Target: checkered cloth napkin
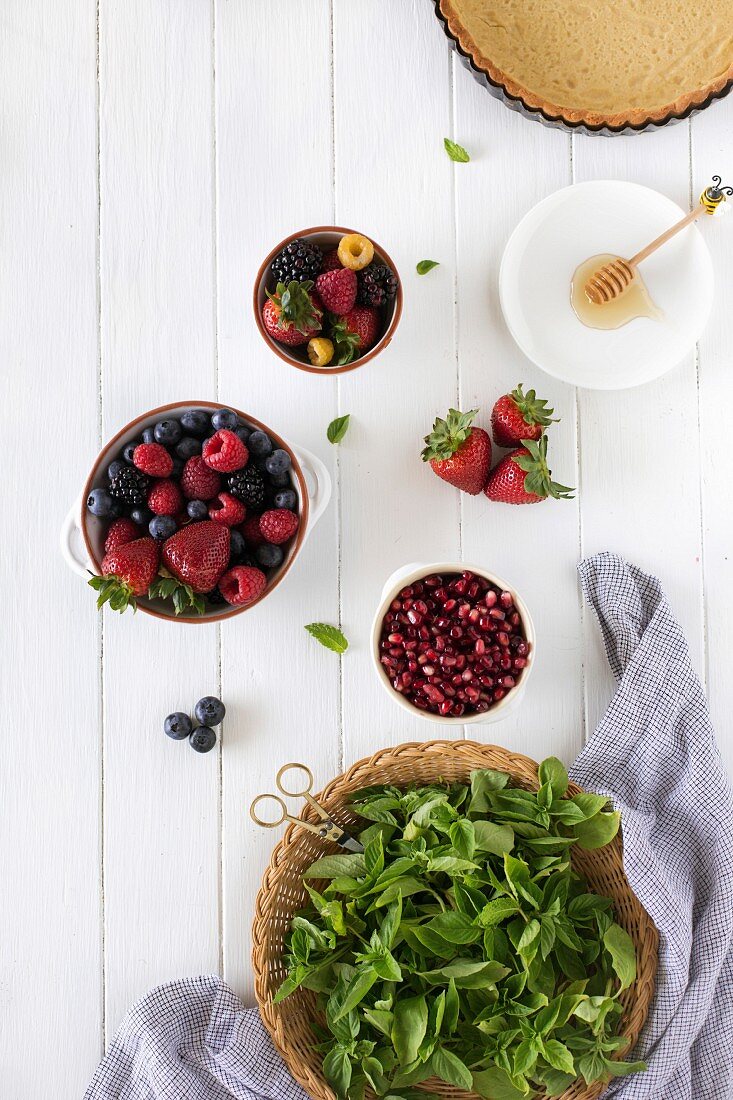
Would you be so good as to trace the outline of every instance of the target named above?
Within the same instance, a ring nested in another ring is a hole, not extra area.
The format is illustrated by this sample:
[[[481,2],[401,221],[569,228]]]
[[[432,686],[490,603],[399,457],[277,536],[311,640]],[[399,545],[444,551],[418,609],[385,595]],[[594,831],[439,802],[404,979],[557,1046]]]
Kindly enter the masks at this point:
[[[619,685],[601,725],[574,765],[571,777],[584,787],[607,794],[622,811],[625,867],[628,879],[660,931],[660,964],[655,1002],[634,1056],[648,1061],[648,1072],[615,1080],[607,1095],[618,1100],[724,1100],[733,1096],[733,797],[716,749],[704,695],[689,659],[686,643],[657,581],[613,555],[603,553],[580,564],[584,595],[599,617],[608,658]],[[130,1011],[86,1093],[86,1100],[305,1100],[306,1093],[292,1080],[272,1046],[255,1009],[246,1009],[218,976],[180,980],[155,989]]]

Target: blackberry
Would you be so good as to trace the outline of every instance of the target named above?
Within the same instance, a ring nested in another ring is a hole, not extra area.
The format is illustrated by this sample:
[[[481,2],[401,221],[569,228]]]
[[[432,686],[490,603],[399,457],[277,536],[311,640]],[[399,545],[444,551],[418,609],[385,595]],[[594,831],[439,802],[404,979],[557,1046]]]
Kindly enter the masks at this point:
[[[399,283],[397,276],[384,264],[373,263],[363,270],[357,272],[357,294],[356,301],[357,305],[378,308],[391,302],[395,297]]]
[[[304,239],[296,239],[289,244],[279,252],[272,262],[271,271],[275,283],[282,283],[286,285],[293,280],[300,282],[307,280],[315,280],[316,276],[320,273],[323,261],[323,251],[318,245]]]
[[[249,508],[256,511],[261,508],[265,500],[265,483],[260,471],[252,464],[231,474],[228,479],[228,487],[231,494],[242,502]]]
[[[217,587],[206,594],[206,597],[209,603],[214,606],[219,606],[226,605],[227,602]]]
[[[131,505],[143,504],[146,500],[150,482],[145,474],[133,467],[125,467],[111,480],[109,490],[111,495]]]

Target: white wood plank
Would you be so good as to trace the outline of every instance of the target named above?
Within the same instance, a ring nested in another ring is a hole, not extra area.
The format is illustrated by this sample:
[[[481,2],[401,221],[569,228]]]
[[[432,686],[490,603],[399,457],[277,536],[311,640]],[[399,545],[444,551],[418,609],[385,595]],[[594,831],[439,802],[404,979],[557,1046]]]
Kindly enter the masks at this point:
[[[216,8],[217,164],[218,188],[219,359],[221,399],[255,415],[289,440],[318,452],[333,467],[335,455],[326,440],[326,429],[337,410],[337,381],[314,377],[282,363],[262,341],[251,314],[252,286],[261,260],[281,238],[300,229],[333,222],[329,0],[289,0],[287,17],[274,19],[268,6],[218,1]],[[285,582],[261,606],[222,627],[222,677],[224,697],[237,716],[225,736],[223,816],[224,975],[242,996],[251,999],[250,928],[255,897],[277,833],[263,831],[251,823],[247,807],[256,794],[272,790],[279,765],[297,759],[311,765],[319,788],[339,771],[339,659],[312,640],[302,627],[312,621],[338,622],[337,506],[334,500]],[[301,74],[294,84],[287,74]]]
[[[102,1050],[100,851],[100,713],[97,700],[99,636],[95,609],[83,582],[70,574],[57,551],[59,529],[97,446],[96,163],[96,28],[94,3],[54,0],[33,4],[9,0],[0,16],[3,180],[0,196],[0,290],[4,319],[0,329],[0,391],[4,418],[4,521],[0,573],[4,609],[0,643],[0,689],[4,703],[3,760],[0,770],[0,924],[0,1076],[4,1097],[27,1098],[55,1094],[62,1100],[81,1096]]]
[[[702,671],[702,624],[699,459],[695,357],[691,354],[676,368],[658,381],[627,391],[610,392],[579,390],[579,424],[581,467],[580,499],[584,555],[608,549],[623,554],[629,561],[658,575],[686,632],[694,664]],[[602,139],[578,135],[574,140],[575,180],[621,178],[656,188],[686,208],[689,200],[689,148],[687,124],[678,124],[655,133]],[[612,681],[592,613],[586,614],[586,683],[589,733],[601,717],[612,691]]]
[[[213,202],[213,71],[210,9],[194,0],[125,3],[103,0],[100,5],[101,274],[104,434],[106,438],[133,416],[169,400],[215,397]],[[163,736],[162,721],[171,710],[191,708],[201,695],[218,692],[216,629],[165,623],[140,614],[122,618],[107,612],[104,643],[106,992],[108,1033],[135,999],[161,980],[218,969],[220,957],[219,916],[219,753],[202,757]]]
[[[729,505],[731,493],[725,458],[726,438],[725,413],[733,400],[733,315],[730,308],[730,296],[733,283],[733,200],[729,200],[728,217],[706,221],[702,229],[712,254],[715,270],[716,292],[711,319],[699,346],[700,418],[703,507],[703,561],[704,565],[707,685],[711,711],[723,757],[733,774],[733,736],[731,732],[730,715],[733,708],[733,687],[729,671],[729,656],[733,649],[733,517]],[[698,116],[692,123],[693,185],[695,195],[708,184],[714,174],[722,175],[729,184],[733,178],[733,102],[729,99]]]
[[[501,312],[498,288],[499,265],[505,245],[514,226],[537,201],[570,182],[570,140],[566,134],[546,128],[497,104],[456,61],[456,138],[472,152],[472,163],[456,167],[459,348],[462,408],[479,407],[481,424],[488,429],[494,401],[521,381],[547,399],[561,421],[549,430],[549,452],[553,474],[562,484],[577,485],[575,389],[550,378],[528,361],[509,335]],[[499,725],[481,727],[481,739],[498,742],[539,760],[550,753],[571,762],[583,744],[583,709],[581,613],[575,569],[579,553],[578,499],[520,507],[498,504],[482,496],[463,499],[463,547],[466,558],[482,564],[515,585],[531,611],[537,632],[537,658],[522,706]],[[506,452],[496,448],[494,462]]]

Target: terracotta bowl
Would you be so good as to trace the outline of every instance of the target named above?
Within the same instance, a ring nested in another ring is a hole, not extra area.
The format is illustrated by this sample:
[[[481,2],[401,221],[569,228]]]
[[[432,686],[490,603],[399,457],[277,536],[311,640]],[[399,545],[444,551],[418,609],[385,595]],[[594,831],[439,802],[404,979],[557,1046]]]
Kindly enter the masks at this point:
[[[347,364],[322,367],[315,367],[308,361],[306,345],[291,348],[272,339],[267,332],[262,321],[262,309],[267,297],[266,290],[272,286],[271,263],[280,250],[297,238],[312,240],[326,250],[336,248],[343,235],[361,231],[335,226],[320,226],[293,233],[278,243],[261,264],[255,280],[253,298],[253,305],[256,323],[264,340],[281,360],[308,373],[324,376],[348,372],[357,369],[378,356],[390,343],[401,317],[403,300],[402,281],[393,261],[388,254],[373,238],[369,237],[374,246],[374,258],[383,261],[397,276],[399,284],[395,299],[385,312],[383,333],[377,343],[362,356]]]
[[[164,416],[176,417],[191,409],[216,410],[223,407],[231,408],[248,426],[266,432],[276,445],[291,456],[293,488],[298,496],[299,528],[280,567],[268,573],[268,585],[260,597],[246,606],[211,607],[202,615],[176,615],[169,602],[138,597],[137,605],[140,610],[156,617],[184,623],[209,623],[231,618],[250,609],[267,597],[289,572],[299,552],[326,508],[331,494],[331,478],[324,464],[314,455],[305,449],[288,443],[268,426],[246,413],[227,405],[205,401],[186,401],[165,405],[145,413],[130,422],[104,446],[94,463],[79,497],[70,510],[62,527],[60,540],[62,555],[72,570],[88,581],[90,572],[100,574],[104,539],[108,521],[91,515],[84,505],[92,488],[107,485],[106,470],[111,461],[119,457],[126,445],[140,436],[144,429],[152,426]]]

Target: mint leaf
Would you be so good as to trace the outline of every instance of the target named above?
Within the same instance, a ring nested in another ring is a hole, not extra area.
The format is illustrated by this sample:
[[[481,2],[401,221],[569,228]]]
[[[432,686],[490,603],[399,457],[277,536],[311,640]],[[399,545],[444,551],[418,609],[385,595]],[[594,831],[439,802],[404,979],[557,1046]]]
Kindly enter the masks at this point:
[[[470,161],[470,156],[466,150],[460,145],[454,142],[448,138],[444,138],[444,147],[450,159],[455,162],[460,163],[466,163]]]
[[[337,444],[343,439],[349,426],[350,418],[350,414],[346,414],[331,421],[327,430],[327,437],[330,443]]]
[[[424,275],[437,266],[439,266],[439,262],[432,260],[420,260],[416,266],[416,270],[419,275]]]
[[[341,654],[347,650],[349,644],[343,633],[339,629],[328,624],[315,622],[315,623],[305,624],[305,628],[311,636],[315,638],[320,644],[336,653]]]

